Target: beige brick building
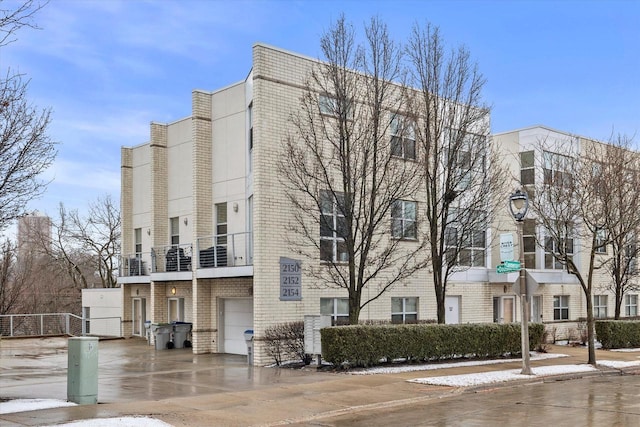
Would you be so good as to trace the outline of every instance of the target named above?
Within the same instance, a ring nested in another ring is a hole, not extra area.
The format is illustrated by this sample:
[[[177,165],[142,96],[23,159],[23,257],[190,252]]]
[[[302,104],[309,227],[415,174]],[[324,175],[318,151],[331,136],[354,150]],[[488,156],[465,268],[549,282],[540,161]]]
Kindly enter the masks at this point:
[[[298,108],[306,74],[317,61],[262,44],[253,47],[253,67],[246,79],[236,84],[211,92],[197,90],[192,93],[192,116],[168,124],[152,123],[149,142],[122,150],[122,270],[118,281],[123,289],[124,336],[145,336],[145,322],[185,321],[193,324],[192,341],[194,353],[220,352],[247,354],[243,331],[251,329],[255,335],[255,364],[269,363],[260,340],[265,328],[272,324],[303,319],[303,315],[320,314],[345,315],[346,291],[310,286],[311,278],[302,275],[301,300],[282,300],[280,293],[280,258],[297,258],[284,235],[292,215],[276,168],[292,112]],[[482,249],[485,265],[454,273],[447,294],[447,322],[500,322],[519,321],[520,304],[510,288],[518,274],[495,274],[495,266],[500,263],[500,252],[493,236],[503,233],[516,233],[513,219],[499,218],[487,233],[491,247]],[[412,319],[436,319],[436,304],[431,275],[426,268],[362,309],[360,320],[391,320],[392,314]],[[530,272],[540,285],[533,299],[532,320],[554,323],[554,301],[567,306],[569,317],[559,324],[574,328],[576,319],[585,313],[584,301],[576,281],[564,271],[547,271],[542,263]],[[518,174],[517,154],[543,134],[565,139],[567,135],[537,127],[494,136],[500,148],[513,157],[514,174]]]

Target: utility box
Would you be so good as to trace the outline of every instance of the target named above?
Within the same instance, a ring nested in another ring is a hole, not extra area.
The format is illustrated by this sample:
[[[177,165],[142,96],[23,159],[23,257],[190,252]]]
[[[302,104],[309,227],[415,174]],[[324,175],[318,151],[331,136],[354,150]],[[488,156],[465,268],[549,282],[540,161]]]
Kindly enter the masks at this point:
[[[73,337],[68,339],[68,360],[67,383],[67,399],[72,402],[79,404],[96,404],[98,392],[98,337]]]
[[[315,355],[321,355],[322,351],[321,339],[321,335],[320,331],[322,328],[331,327],[331,316],[327,315],[304,315],[304,349],[306,354]]]

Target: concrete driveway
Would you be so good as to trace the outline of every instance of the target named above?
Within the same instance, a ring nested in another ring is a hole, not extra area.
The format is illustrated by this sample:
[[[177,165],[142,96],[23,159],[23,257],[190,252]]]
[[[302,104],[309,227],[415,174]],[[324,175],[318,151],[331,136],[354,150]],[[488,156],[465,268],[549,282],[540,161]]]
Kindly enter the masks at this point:
[[[325,376],[328,380],[333,375],[299,370],[249,367],[245,356],[218,354],[194,355],[190,349],[156,350],[143,339],[134,338],[119,340],[104,340],[99,342],[99,363],[98,403],[130,402],[134,400],[157,400],[253,389],[276,384],[317,382]],[[67,338],[58,337],[37,339],[0,339],[0,399],[37,398],[67,399]]]

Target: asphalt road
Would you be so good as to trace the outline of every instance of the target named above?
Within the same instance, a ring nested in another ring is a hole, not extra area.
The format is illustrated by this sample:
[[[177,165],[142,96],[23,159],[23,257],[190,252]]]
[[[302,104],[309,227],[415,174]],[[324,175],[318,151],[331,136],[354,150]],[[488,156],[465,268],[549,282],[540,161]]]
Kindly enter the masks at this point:
[[[631,427],[640,426],[640,375],[621,375],[617,376],[599,376],[561,381],[538,382],[511,387],[487,388],[473,392],[419,402],[411,405],[346,414],[334,417],[319,419],[295,425],[316,426],[382,427],[393,426],[561,426],[590,426]]]

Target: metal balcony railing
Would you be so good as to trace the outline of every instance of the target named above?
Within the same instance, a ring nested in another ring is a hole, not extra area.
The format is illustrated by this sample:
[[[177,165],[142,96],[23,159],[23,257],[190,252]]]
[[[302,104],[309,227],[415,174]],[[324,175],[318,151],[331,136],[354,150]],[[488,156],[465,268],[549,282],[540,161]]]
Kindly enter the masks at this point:
[[[248,266],[253,264],[252,249],[252,234],[249,232],[211,236],[196,239],[196,249],[198,256],[198,268],[212,268],[225,267]]]
[[[152,249],[151,255],[152,267],[152,273],[175,272],[184,272],[192,270],[192,244],[185,244],[183,245],[171,245]]]
[[[151,252],[145,252],[141,253],[136,253],[125,255],[120,258],[120,270],[119,274],[121,277],[140,276],[147,276],[150,274],[151,258]]]

